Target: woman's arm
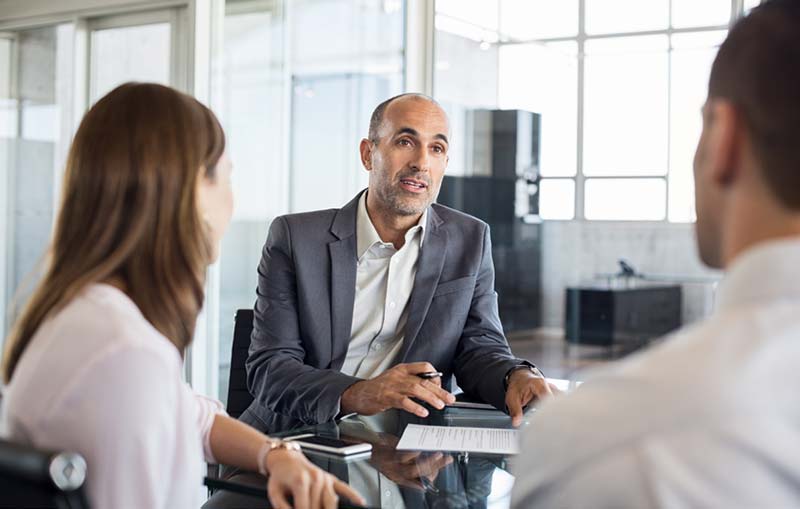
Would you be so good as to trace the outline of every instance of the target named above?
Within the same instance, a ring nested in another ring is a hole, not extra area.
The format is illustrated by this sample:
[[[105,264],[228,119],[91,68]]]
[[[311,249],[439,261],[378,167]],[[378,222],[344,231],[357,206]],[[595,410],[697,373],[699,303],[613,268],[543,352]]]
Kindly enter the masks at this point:
[[[264,458],[263,468],[269,475],[267,488],[270,501],[276,509],[315,509],[319,508],[332,509],[336,508],[339,494],[362,506],[365,502],[360,495],[346,484],[310,463],[301,452],[283,449],[276,449],[268,452]],[[252,471],[259,471],[259,456],[263,456],[262,447],[270,438],[244,423],[221,414],[216,414],[210,433],[211,451],[219,463],[235,466]],[[293,497],[293,506],[288,502],[288,494]]]

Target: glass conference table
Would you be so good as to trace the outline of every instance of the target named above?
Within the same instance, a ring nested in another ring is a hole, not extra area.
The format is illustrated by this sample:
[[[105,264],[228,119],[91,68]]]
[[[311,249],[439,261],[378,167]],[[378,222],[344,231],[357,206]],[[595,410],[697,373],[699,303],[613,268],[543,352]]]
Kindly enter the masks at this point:
[[[312,462],[351,485],[365,497],[369,508],[426,509],[492,508],[505,509],[510,506],[513,478],[508,469],[508,456],[457,452],[423,452],[397,451],[395,447],[407,424],[496,428],[511,428],[510,417],[498,411],[455,408],[448,408],[442,411],[433,410],[428,417],[423,419],[401,411],[390,411],[370,417],[352,416],[337,422],[299,428],[285,433],[277,433],[272,436],[286,437],[308,433],[372,443],[372,454],[351,459],[309,451],[304,452]],[[219,479],[206,479],[206,485],[215,492],[203,507],[207,509],[238,508],[270,508],[266,495],[266,479],[256,473],[224,469]],[[353,507],[342,501],[339,507]]]

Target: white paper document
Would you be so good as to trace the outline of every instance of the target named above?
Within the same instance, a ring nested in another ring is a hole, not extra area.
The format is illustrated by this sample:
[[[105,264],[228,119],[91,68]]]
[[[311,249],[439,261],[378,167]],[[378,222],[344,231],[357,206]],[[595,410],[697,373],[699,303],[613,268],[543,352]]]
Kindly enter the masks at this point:
[[[433,426],[409,424],[406,428],[395,449],[399,450],[430,451],[453,451],[508,455],[519,453],[519,438],[517,430],[509,429]]]

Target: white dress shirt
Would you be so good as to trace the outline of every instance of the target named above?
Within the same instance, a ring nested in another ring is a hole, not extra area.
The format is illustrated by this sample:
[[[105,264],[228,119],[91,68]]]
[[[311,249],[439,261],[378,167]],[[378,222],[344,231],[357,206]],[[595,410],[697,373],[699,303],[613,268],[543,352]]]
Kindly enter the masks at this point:
[[[213,463],[209,437],[215,414],[224,413],[221,403],[195,394],[181,379],[182,360],[176,347],[147,321],[133,302],[123,292],[109,285],[97,284],[89,287],[46,321],[38,330],[23,355],[5,392],[2,423],[4,436],[39,448],[79,452],[87,461],[86,489],[93,508],[196,508],[202,504],[203,459]]]
[[[523,447],[514,469],[517,477],[513,498],[514,508],[638,508],[796,508],[800,507],[800,268],[800,239],[768,242],[750,249],[736,259],[718,293],[717,309],[706,322],[677,331],[654,349],[633,356],[596,374],[572,394],[541,405],[524,434]]]
[[[391,366],[402,346],[407,318],[407,306],[414,284],[418,259],[424,236],[424,230],[428,214],[426,209],[417,224],[406,232],[404,245],[398,251],[391,243],[382,241],[369,217],[366,206],[367,192],[363,192],[359,200],[356,224],[357,249],[358,263],[351,335],[347,353],[341,372],[348,375],[369,379],[380,374]]]

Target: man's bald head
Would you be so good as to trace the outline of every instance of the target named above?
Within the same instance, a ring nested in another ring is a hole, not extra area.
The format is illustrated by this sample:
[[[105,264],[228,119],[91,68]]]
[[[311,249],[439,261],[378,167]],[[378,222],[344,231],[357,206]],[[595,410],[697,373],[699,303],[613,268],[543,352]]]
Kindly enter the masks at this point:
[[[370,121],[368,135],[368,139],[374,143],[378,142],[380,138],[379,132],[384,120],[385,112],[389,105],[397,101],[415,100],[426,101],[434,105],[443,111],[440,104],[432,98],[424,94],[418,93],[404,93],[390,98],[384,101],[377,106],[373,112]]]

